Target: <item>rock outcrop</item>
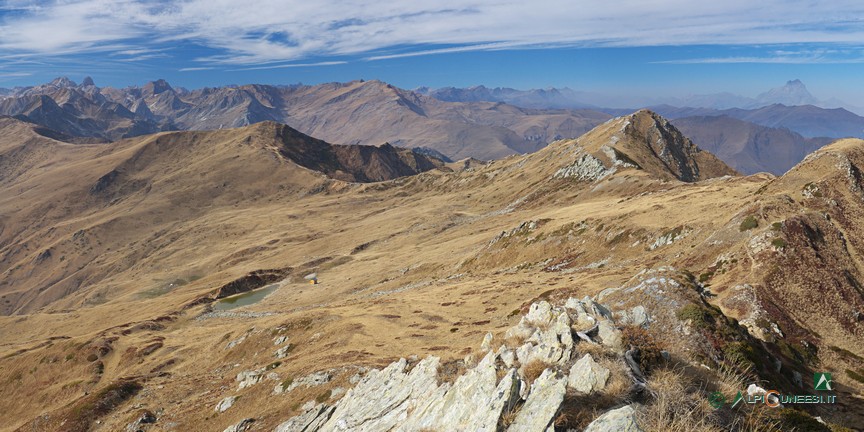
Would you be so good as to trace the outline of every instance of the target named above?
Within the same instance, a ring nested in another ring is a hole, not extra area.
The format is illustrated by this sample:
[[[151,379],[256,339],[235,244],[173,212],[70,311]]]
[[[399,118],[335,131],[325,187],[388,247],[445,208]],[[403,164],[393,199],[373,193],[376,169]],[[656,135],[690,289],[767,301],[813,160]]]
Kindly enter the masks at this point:
[[[586,354],[575,363],[570,370],[568,381],[568,387],[578,392],[586,394],[601,390],[605,387],[610,375],[610,371],[596,362],[590,354]]]
[[[226,411],[232,407],[235,402],[237,398],[234,396],[229,396],[220,401],[215,407],[215,411],[220,413]]]
[[[582,300],[569,299],[563,308],[544,301],[534,302],[519,323],[506,332],[505,339],[512,348],[502,345],[493,350],[494,337],[490,333],[483,337],[484,356],[475,366],[468,369],[451,383],[439,380],[440,360],[436,357],[429,357],[414,364],[403,358],[382,369],[369,372],[335,404],[309,404],[301,414],[279,425],[274,432],[302,431],[411,432],[431,430],[492,432],[503,430],[517,432],[552,432],[570,388],[576,394],[591,394],[603,391],[613,372],[594,360],[590,354],[577,355],[581,344],[596,346],[613,356],[621,349],[621,332],[615,325],[612,311],[588,297]],[[638,431],[634,407],[626,406],[600,416],[589,427],[593,431],[617,430]],[[632,320],[647,326],[649,322],[647,311],[643,308],[624,314]],[[324,372],[307,376],[285,389],[278,385],[276,393],[286,392],[306,381],[318,383]],[[578,328],[591,326],[574,340],[573,325]],[[616,360],[625,368],[623,355]],[[543,371],[531,372],[536,369],[538,364]]]
[[[585,430],[585,432],[641,432],[642,430],[638,425],[636,421],[636,411],[632,405],[628,405],[617,409],[612,410],[604,414],[592,422]]]

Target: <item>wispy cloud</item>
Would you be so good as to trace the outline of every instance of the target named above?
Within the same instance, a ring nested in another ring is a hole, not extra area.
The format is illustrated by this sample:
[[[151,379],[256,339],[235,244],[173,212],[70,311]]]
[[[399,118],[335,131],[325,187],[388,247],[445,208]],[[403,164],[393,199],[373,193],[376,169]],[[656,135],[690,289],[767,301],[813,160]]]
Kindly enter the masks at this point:
[[[305,63],[298,63],[284,64],[263,66],[242,68],[236,69],[231,69],[228,71],[238,71],[261,70],[291,68],[306,67],[329,66],[347,64],[347,61],[323,61],[325,62]]]
[[[748,56],[736,56],[678,59],[651,62],[657,64],[740,64],[745,63],[760,64],[864,64],[864,51],[860,50],[838,49],[823,49],[815,50],[802,48],[801,50],[778,50],[770,51],[766,55]]]
[[[177,71],[182,72],[186,72],[203,71],[216,69],[213,67],[189,67],[187,68],[182,68]]]
[[[229,65],[267,68],[300,67],[292,64],[267,65],[321,58],[342,61],[351,55],[376,60],[467,51],[562,46],[638,46],[732,44],[861,44],[864,40],[862,20],[847,18],[864,16],[864,4],[856,0],[840,0],[817,4],[809,0],[728,0],[721,2],[695,2],[688,0],[621,0],[614,2],[594,0],[539,0],[532,2],[505,0],[440,0],[433,2],[380,2],[368,0],[257,0],[253,5],[233,0],[189,0],[178,2],[159,0],[39,0],[35,1],[7,0],[0,10],[15,11],[0,14],[0,56],[45,57],[97,52],[126,56],[140,61],[156,59],[154,52],[179,44],[198,45],[209,52],[195,59],[204,66]],[[685,59],[671,62],[795,62],[796,56]],[[325,61],[309,65],[333,64]]]

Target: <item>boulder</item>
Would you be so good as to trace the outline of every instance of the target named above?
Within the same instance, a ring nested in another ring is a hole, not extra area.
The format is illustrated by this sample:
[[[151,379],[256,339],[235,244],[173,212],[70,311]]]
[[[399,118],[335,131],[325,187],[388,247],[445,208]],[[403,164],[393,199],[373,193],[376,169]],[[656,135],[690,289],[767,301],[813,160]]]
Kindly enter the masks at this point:
[[[632,405],[628,405],[620,408],[608,411],[596,419],[587,426],[584,432],[641,432],[642,430],[636,422],[636,411]]]
[[[544,432],[551,426],[566,393],[566,379],[557,377],[555,372],[551,369],[546,369],[532,384],[528,397],[515,419],[507,431],[520,432]]]
[[[335,407],[328,406],[323,404],[319,404],[297,416],[277,426],[274,432],[310,432],[319,430],[324,423],[329,419]]]
[[[524,316],[522,320],[527,322],[535,326],[542,326],[553,320],[552,312],[552,308],[551,304],[545,301],[539,301],[541,302],[534,303],[530,306],[528,314]]]
[[[273,394],[279,394],[289,392],[300,386],[313,387],[328,383],[333,378],[329,371],[318,371],[292,381],[287,387],[283,387],[283,383],[276,384]]]
[[[568,387],[583,394],[587,394],[603,390],[611,374],[608,369],[595,362],[590,354],[586,354],[576,362],[570,369],[568,381]]]
[[[244,432],[248,430],[255,421],[256,420],[252,418],[248,418],[242,420],[236,424],[228,427],[222,432]]]
[[[283,335],[284,336],[278,336],[274,338],[274,345],[276,346],[281,345],[287,341],[288,337]]]
[[[395,430],[404,432],[422,430],[458,431],[465,430],[491,432],[496,430],[498,421],[505,407],[513,404],[518,396],[519,379],[512,369],[497,385],[496,354],[489,352],[478,365],[461,376],[449,387],[443,386],[429,398],[422,400],[415,406],[406,422]]]
[[[221,400],[215,407],[215,411],[219,413],[224,412],[233,406],[236,400],[236,396],[230,396]]]
[[[437,371],[440,360],[436,357],[430,357],[419,362],[409,373],[404,373],[408,362],[404,359],[393,363],[383,370],[369,372],[354,389],[349,390],[337,405],[331,417],[322,427],[321,431],[353,431],[358,432],[389,431],[406,420],[409,407],[421,405],[421,401],[437,390]]]
[[[623,340],[621,331],[617,329],[610,319],[601,319],[598,325],[598,335],[603,345],[608,347],[618,352],[623,351]]]
[[[281,359],[287,357],[287,356],[293,348],[292,343],[291,345],[290,343],[279,349],[274,352],[274,357],[278,359]]]
[[[482,343],[481,344],[480,349],[482,352],[486,352],[491,351],[492,347],[493,335],[491,332],[487,332],[483,339]]]
[[[228,350],[233,348],[246,340],[247,335],[245,334],[234,340],[230,341],[226,344],[225,350]]]
[[[265,367],[257,370],[247,371],[243,371],[238,373],[235,380],[239,382],[238,390],[253,386],[261,381],[266,371]]]
[[[558,364],[563,365],[569,361],[572,353],[573,343],[570,317],[566,310],[547,308],[548,303],[544,302],[532,304],[531,311],[520,323],[517,327],[536,325],[529,338],[525,339],[525,343],[516,350],[516,357],[523,366],[535,360],[550,364]],[[527,319],[528,316],[533,318]]]
[[[138,415],[135,421],[128,424],[125,429],[125,432],[141,432],[145,430],[145,427],[141,425],[156,423],[157,419],[156,417],[150,410],[142,410]]]

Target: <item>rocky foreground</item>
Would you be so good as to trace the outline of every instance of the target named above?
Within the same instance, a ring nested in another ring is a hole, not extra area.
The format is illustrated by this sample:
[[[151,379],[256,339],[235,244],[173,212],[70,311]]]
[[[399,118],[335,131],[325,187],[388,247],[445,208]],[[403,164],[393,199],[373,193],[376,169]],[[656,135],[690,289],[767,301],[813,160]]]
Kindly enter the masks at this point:
[[[730,372],[729,366],[739,360],[727,349],[725,355],[714,351],[706,342],[718,331],[728,333],[735,327],[746,337],[746,331],[718,317],[712,330],[705,329],[699,320],[710,316],[701,300],[700,286],[676,270],[667,268],[638,274],[627,286],[604,291],[597,298],[569,299],[552,303],[543,299],[532,303],[518,324],[505,332],[503,343],[487,332],[480,346],[479,361],[471,354],[461,361],[445,364],[437,357],[401,359],[378,371],[358,368],[349,381],[356,386],[349,390],[331,389],[326,398],[308,401],[301,409],[302,413],[280,424],[273,432],[342,431],[480,431],[551,432],[557,430],[597,432],[654,430],[680,422],[694,421],[687,430],[748,429],[762,421],[752,412],[738,413],[739,418],[729,417],[729,411],[707,408],[709,389],[742,388],[758,376],[752,367],[747,375]],[[237,374],[238,391],[263,382],[277,382],[272,395],[285,394],[299,388],[311,388],[328,383],[333,376],[347,371],[319,371],[287,383],[266,367]],[[246,418],[223,432],[255,431],[255,418]],[[706,375],[698,386],[687,386],[687,369],[702,369]],[[280,358],[292,347],[285,337],[276,337],[274,357]],[[220,413],[230,409],[237,396],[224,398],[214,409]],[[775,371],[791,376],[799,373],[780,365]],[[685,358],[716,359],[711,366]],[[750,394],[765,391],[751,382]],[[129,431],[144,430],[138,422],[129,426]],[[766,420],[765,426],[778,426],[777,420]],[[655,314],[643,305],[638,302],[657,307]],[[672,397],[682,406],[669,406]],[[243,340],[229,342],[228,350]],[[677,338],[679,345],[669,343]]]

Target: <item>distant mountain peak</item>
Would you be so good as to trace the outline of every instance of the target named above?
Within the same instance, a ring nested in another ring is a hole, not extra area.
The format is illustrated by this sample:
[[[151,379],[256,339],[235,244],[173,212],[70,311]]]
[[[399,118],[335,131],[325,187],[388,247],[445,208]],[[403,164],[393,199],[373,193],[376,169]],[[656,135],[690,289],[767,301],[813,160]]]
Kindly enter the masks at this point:
[[[64,76],[56,78],[49,83],[56,87],[64,88],[75,87],[77,86],[75,82]]]
[[[145,93],[156,95],[169,91],[173,91],[173,89],[167,81],[163,79],[158,79],[158,80],[150,82],[144,85],[143,89]]]
[[[92,77],[88,76],[86,77],[85,77],[81,83],[81,87],[94,86],[95,86],[95,82],[93,81]]]
[[[808,105],[818,105],[821,103],[807,89],[804,83],[798,79],[788,81],[784,86],[775,88],[757,96],[757,100],[761,103],[768,105],[773,104],[781,104],[789,106]]]

